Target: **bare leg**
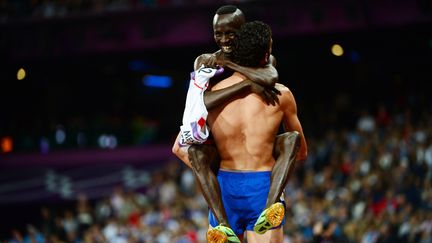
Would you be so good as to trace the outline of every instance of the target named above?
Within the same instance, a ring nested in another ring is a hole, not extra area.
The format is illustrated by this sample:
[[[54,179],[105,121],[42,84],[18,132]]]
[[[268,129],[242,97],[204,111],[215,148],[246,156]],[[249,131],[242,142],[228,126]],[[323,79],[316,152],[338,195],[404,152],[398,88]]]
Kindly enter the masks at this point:
[[[273,243],[282,243],[284,242],[283,229],[284,228],[280,227],[272,230],[268,230],[266,233],[262,234],[258,234],[253,231],[247,231],[246,235],[248,243],[260,243],[264,242]]]
[[[192,145],[188,150],[189,158],[191,162],[193,172],[198,183],[201,189],[203,195],[209,207],[213,213],[219,224],[222,224],[229,227],[229,225],[224,207],[222,201],[221,197],[221,193],[218,181],[216,177],[220,160],[219,158],[217,149],[213,146],[209,145]]]
[[[202,193],[209,207],[219,224],[219,225],[214,228],[211,227],[207,232],[207,242],[212,243],[226,242],[235,243],[240,243],[241,241],[230,227],[222,200],[220,187],[216,176],[219,169],[220,161],[218,152],[215,146],[207,145],[193,145],[188,148],[188,153],[192,166],[192,170],[199,185]]]
[[[274,153],[274,157],[277,158],[273,167],[271,175],[271,183],[266,205],[266,208],[270,207],[273,203],[279,202],[279,199],[287,183],[289,177],[293,171],[295,167],[295,161],[297,152],[300,147],[300,137],[298,132],[287,132],[277,136],[275,144]]]

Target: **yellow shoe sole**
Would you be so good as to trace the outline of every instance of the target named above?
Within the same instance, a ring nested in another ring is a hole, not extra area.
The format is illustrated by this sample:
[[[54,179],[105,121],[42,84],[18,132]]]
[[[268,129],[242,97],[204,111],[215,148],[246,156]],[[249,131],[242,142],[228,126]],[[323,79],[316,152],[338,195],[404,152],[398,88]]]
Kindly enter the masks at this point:
[[[209,229],[207,232],[207,237],[206,235],[207,241],[209,243],[227,243],[228,238],[227,237],[224,233],[214,228],[213,229]]]
[[[207,233],[207,242],[212,243],[241,243],[239,239],[232,229],[228,227],[221,225],[219,225],[214,228],[208,230]]]
[[[259,234],[263,234],[273,227],[275,227],[279,226],[282,222],[285,215],[285,211],[284,206],[282,203],[278,202],[273,204],[262,212],[254,226],[254,231]]]

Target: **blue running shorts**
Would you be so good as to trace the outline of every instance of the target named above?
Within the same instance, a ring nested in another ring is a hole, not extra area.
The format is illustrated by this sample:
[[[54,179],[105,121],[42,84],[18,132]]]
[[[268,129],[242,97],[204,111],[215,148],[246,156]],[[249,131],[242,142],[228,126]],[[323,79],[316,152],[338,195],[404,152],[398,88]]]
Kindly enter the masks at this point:
[[[260,214],[265,208],[270,186],[271,171],[235,171],[219,170],[217,177],[221,190],[222,200],[230,226],[237,235],[242,235],[246,230],[253,231],[254,225]],[[211,211],[209,211],[209,222],[212,227],[216,227],[218,223]]]

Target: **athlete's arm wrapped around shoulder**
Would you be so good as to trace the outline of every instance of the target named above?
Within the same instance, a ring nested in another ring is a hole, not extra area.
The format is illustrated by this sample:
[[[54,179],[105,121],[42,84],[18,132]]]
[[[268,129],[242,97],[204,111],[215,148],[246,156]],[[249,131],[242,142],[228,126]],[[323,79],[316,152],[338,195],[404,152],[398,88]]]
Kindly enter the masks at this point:
[[[279,102],[278,95],[280,95],[280,91],[274,87],[278,80],[279,76],[277,71],[275,67],[276,63],[276,60],[273,55],[270,55],[268,61],[265,65],[258,67],[247,67],[241,66],[229,60],[224,61],[224,66],[241,73],[254,83],[263,87],[263,88],[256,87],[254,90],[256,94],[262,97],[264,101],[268,104],[274,105]]]
[[[264,79],[264,75],[269,75],[267,81],[263,81],[267,85],[263,85],[258,82],[251,82],[252,80],[247,81],[216,91],[206,91],[204,97],[204,102],[207,109],[210,110],[231,101],[236,96],[250,92],[260,95],[267,104],[275,105],[278,101],[277,95],[281,94],[274,87],[274,82],[272,86],[270,84],[278,79],[278,74],[275,68],[269,64],[262,68],[255,69],[246,67],[242,67],[236,64],[229,62],[245,72],[248,70],[252,70],[251,76],[257,79]],[[194,69],[197,70],[203,66],[214,68],[218,66],[218,57],[219,51],[211,54],[203,54],[197,57],[194,62]],[[245,76],[249,78],[246,74]]]
[[[225,66],[241,73],[246,76],[250,80],[267,88],[273,88],[278,81],[279,76],[277,71],[275,67],[276,65],[276,58],[271,54],[268,60],[270,60],[264,66],[258,67],[247,67],[241,66],[229,60],[224,61],[224,66]],[[279,94],[275,88],[273,91]]]

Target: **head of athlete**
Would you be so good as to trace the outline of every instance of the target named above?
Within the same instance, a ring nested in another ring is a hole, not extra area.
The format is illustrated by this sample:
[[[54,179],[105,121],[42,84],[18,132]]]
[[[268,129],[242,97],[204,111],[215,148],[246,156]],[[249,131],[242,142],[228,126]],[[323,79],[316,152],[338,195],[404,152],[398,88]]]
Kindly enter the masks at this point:
[[[233,41],[236,35],[236,31],[245,23],[245,17],[242,11],[233,5],[224,5],[217,10],[215,15],[213,19],[213,24],[214,38],[216,43],[220,48],[223,54],[229,56],[233,49],[232,45],[232,41]]]
[[[271,28],[266,24],[260,21],[253,21],[244,24],[236,33],[236,38],[232,41],[233,49],[231,55],[231,60],[236,63],[242,66],[251,67],[258,67],[267,64],[270,55],[272,50],[272,35]]]

